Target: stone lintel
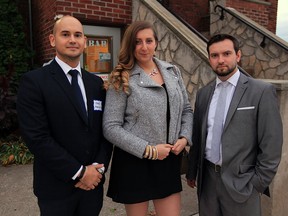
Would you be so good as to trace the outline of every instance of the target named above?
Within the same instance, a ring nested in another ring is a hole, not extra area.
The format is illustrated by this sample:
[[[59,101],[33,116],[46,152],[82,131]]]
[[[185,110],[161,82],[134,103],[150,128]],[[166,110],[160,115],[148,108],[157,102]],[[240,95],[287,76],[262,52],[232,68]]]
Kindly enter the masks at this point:
[[[288,80],[282,80],[266,79],[258,79],[264,81],[264,82],[268,82],[274,85],[276,89],[277,90],[284,91],[288,91]]]

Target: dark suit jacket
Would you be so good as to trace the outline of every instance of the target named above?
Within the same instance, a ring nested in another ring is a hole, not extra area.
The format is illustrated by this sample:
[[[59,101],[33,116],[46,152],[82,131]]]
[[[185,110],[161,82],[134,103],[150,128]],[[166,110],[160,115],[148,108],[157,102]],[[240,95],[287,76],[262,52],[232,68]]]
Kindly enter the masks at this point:
[[[51,64],[23,75],[18,93],[17,109],[18,113],[20,127],[24,140],[35,157],[34,164],[34,192],[37,197],[44,199],[56,199],[65,197],[69,195],[75,190],[80,190],[74,188],[75,182],[71,179],[79,169],[81,165],[89,165],[95,162],[104,163],[107,170],[111,154],[112,148],[111,144],[105,141],[102,132],[102,118],[105,101],[105,92],[102,79],[82,69],[82,75],[86,93],[88,112],[88,119],[83,115],[73,95],[72,88],[66,76],[60,67],[54,59]],[[99,108],[99,104],[102,104],[102,108]]]
[[[241,74],[232,99],[227,115],[222,136],[222,161],[221,177],[228,192],[233,199],[238,202],[243,202],[247,200],[252,192],[253,188],[262,193],[267,189],[273,178],[276,172],[281,156],[283,137],[283,132],[281,119],[278,107],[277,95],[273,85],[251,78]],[[194,179],[198,178],[198,195],[201,196],[201,191],[206,189],[201,187],[203,176],[203,165],[205,153],[207,130],[207,122],[209,106],[214,90],[216,82],[214,81],[198,91],[195,106],[192,145],[190,152],[190,166],[186,177],[189,179]]]

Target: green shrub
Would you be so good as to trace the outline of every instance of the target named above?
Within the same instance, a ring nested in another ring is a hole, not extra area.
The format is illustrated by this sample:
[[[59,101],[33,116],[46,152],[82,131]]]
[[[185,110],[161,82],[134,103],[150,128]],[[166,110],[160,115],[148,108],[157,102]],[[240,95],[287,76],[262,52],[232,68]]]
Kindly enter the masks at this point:
[[[0,3],[0,36],[1,40],[0,47],[0,139],[7,136],[18,128],[18,125],[16,109],[16,97],[20,75],[29,70],[29,61],[32,56],[32,52],[27,44],[24,28],[24,22],[17,8],[17,0],[1,0]]]
[[[29,150],[21,138],[17,136],[9,136],[4,140],[0,140],[0,163],[4,166],[6,166],[12,164],[28,164],[33,162],[34,157],[32,153]]]

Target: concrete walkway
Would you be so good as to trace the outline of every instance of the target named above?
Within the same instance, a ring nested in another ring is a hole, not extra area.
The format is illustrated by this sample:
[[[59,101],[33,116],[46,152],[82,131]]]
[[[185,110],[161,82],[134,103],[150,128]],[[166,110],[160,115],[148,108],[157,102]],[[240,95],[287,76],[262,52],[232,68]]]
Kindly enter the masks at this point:
[[[32,165],[15,165],[4,167],[0,165],[0,216],[39,216],[39,212],[37,204],[37,200],[33,193],[32,182]],[[186,183],[184,176],[182,178],[183,191],[182,194],[182,203],[181,216],[191,216],[198,215],[197,203],[196,194],[196,189],[189,188]],[[125,210],[122,204],[118,204],[114,202],[109,198],[105,196],[104,199],[104,205],[102,210],[100,216],[125,216]],[[105,192],[106,192],[109,175],[109,169],[106,175],[107,179],[105,185]],[[150,209],[153,209],[152,205],[150,205]]]

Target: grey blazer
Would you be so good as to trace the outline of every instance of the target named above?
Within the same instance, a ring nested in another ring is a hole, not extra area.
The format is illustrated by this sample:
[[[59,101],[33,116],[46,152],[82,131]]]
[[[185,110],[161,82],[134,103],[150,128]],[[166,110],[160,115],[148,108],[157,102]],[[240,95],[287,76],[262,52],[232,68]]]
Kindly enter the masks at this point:
[[[222,160],[221,177],[228,192],[233,199],[238,202],[245,202],[250,196],[254,188],[260,193],[262,193],[267,189],[275,174],[280,161],[283,138],[283,134],[282,123],[278,107],[277,95],[273,85],[254,79],[241,74],[234,93],[227,115],[222,136]],[[198,195],[201,196],[203,176],[203,163],[205,155],[205,151],[207,131],[207,122],[209,106],[215,87],[215,81],[198,91],[195,106],[193,134],[193,145],[189,152],[191,161],[186,178],[195,180],[198,175]]]
[[[136,64],[131,71],[129,83],[129,96],[122,91],[116,91],[111,87],[107,92],[106,99],[106,103],[103,120],[103,124],[104,136],[112,143],[124,150],[142,159],[144,150],[148,144],[155,145],[161,143],[167,143],[167,119],[166,115],[167,107],[167,96],[164,88],[156,83]],[[179,69],[168,63],[154,58],[155,61],[163,77],[167,89],[169,102],[170,115],[170,119],[168,143],[174,144],[179,137],[185,137],[191,146],[192,131],[193,113],[188,98],[187,94]]]

